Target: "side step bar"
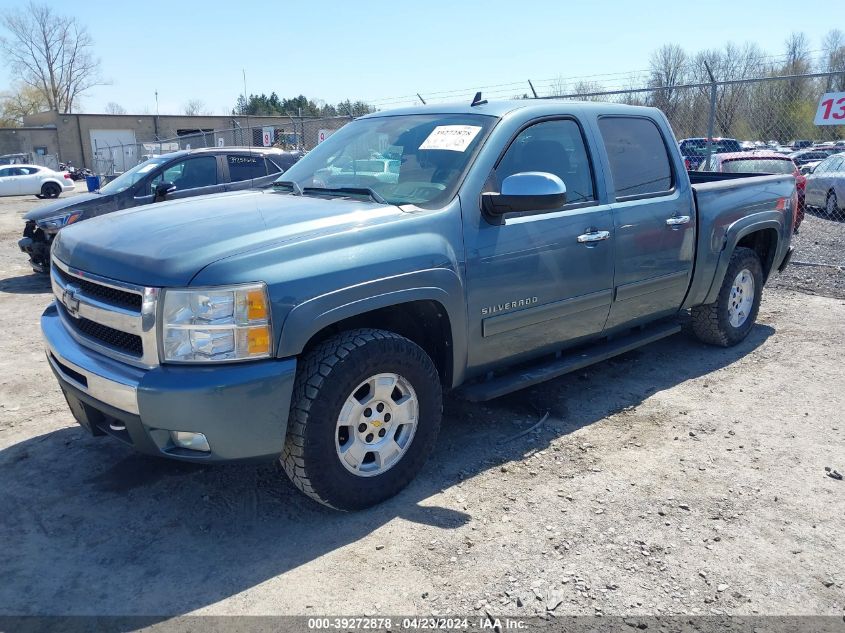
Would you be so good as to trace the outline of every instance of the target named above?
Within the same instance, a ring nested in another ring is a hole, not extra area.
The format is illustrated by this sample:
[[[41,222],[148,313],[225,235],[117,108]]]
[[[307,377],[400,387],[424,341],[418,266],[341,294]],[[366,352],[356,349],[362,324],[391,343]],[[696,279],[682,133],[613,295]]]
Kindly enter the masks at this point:
[[[574,350],[569,357],[565,355],[561,358],[541,364],[527,367],[488,380],[470,384],[464,387],[460,391],[464,398],[472,402],[486,401],[560,376],[619,355],[677,333],[681,331],[681,326],[676,323],[664,323],[614,338],[604,343],[580,350]]]

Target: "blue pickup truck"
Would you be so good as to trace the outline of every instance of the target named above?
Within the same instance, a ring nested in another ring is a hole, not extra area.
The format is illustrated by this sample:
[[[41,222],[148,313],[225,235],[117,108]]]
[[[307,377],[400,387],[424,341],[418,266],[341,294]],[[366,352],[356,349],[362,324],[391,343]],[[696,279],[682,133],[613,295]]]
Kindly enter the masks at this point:
[[[272,190],[226,193],[116,212],[65,228],[54,238],[50,273],[55,299],[40,319],[49,361],[77,421],[95,435],[108,434],[148,454],[198,462],[279,459],[295,485],[317,501],[341,510],[362,509],[394,495],[415,476],[436,444],[444,390],[457,390],[474,402],[494,398],[677,333],[681,313],[690,313],[693,332],[706,343],[724,346],[740,343],[754,326],[765,280],[788,264],[796,197],[792,175],[746,176],[687,172],[666,117],[657,109],[608,104],[524,100],[413,108],[367,115],[345,126],[283,174]],[[390,179],[354,166],[380,159],[394,161]]]

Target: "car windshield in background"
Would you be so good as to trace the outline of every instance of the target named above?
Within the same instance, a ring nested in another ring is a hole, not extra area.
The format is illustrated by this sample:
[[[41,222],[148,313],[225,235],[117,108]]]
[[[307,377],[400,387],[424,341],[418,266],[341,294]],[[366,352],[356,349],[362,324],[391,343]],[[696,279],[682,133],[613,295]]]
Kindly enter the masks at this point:
[[[778,174],[791,174],[795,172],[795,164],[790,160],[767,158],[757,158],[755,159],[739,159],[723,161],[722,166],[722,171],[729,173],[755,173]]]
[[[165,156],[150,159],[140,164],[125,172],[100,189],[100,193],[105,194],[114,194],[122,192],[135,184],[160,165],[169,159]]]
[[[473,157],[495,122],[496,118],[483,115],[451,114],[426,114],[377,117],[360,119],[349,124],[324,141],[281,176],[276,184],[278,189],[314,196],[362,196],[396,205],[409,204],[432,207],[444,204],[454,196],[462,177]]]
[[[682,155],[691,156],[705,156],[707,152],[707,139],[697,139],[682,142],[680,147]],[[712,153],[729,153],[743,151],[738,141],[730,139],[721,139],[712,141]]]

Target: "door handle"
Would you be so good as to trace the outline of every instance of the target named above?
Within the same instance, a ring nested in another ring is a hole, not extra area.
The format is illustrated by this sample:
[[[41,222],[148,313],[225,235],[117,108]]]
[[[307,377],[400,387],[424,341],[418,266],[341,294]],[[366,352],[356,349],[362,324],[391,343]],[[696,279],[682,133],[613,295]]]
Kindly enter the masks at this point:
[[[689,223],[691,218],[687,214],[682,216],[675,216],[671,217],[666,220],[666,225],[671,226],[675,226],[684,225]]]
[[[589,243],[596,242],[609,239],[610,235],[610,231],[594,231],[577,236],[578,243]]]

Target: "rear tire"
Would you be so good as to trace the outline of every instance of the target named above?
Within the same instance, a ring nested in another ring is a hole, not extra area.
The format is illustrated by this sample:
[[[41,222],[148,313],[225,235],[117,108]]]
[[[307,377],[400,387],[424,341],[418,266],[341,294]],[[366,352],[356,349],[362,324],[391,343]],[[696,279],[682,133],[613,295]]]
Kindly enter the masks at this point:
[[[47,198],[58,198],[62,191],[60,186],[55,183],[49,182],[43,185],[41,189],[41,193],[42,197]]]
[[[732,255],[716,301],[710,304],[693,307],[691,311],[693,333],[704,343],[725,347],[733,346],[745,339],[753,327],[757,317],[760,305],[764,280],[762,267],[759,257],[755,251],[748,248],[741,247],[736,249]]]
[[[297,488],[320,503],[342,511],[359,510],[379,503],[395,495],[415,477],[434,447],[442,416],[442,391],[437,371],[430,357],[412,341],[388,331],[372,329],[358,329],[339,334],[323,342],[304,357],[297,373],[285,444],[281,458],[282,466]]]

